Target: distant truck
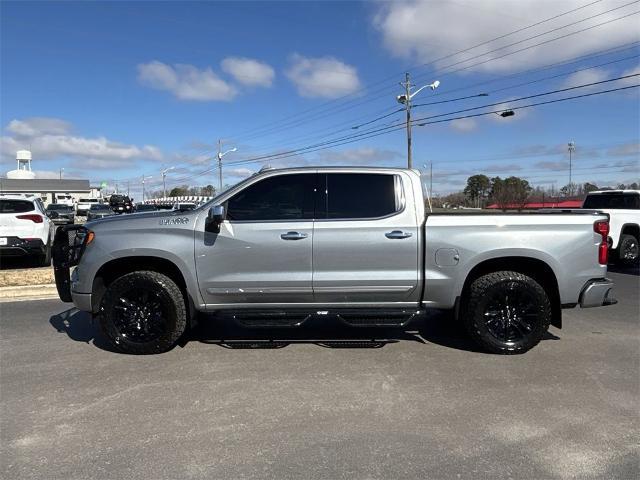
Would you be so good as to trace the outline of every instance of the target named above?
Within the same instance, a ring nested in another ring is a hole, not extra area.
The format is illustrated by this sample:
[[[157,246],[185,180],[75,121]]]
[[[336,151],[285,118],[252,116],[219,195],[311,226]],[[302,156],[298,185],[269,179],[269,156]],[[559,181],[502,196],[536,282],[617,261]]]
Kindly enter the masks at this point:
[[[589,192],[583,203],[583,209],[597,210],[605,212],[610,216],[610,229],[608,239],[608,243],[611,250],[611,259],[618,263],[629,265],[639,264],[640,216],[640,190],[604,190]]]
[[[606,213],[588,210],[569,212],[513,214],[427,214],[419,171],[402,169],[318,167],[266,171],[250,177],[199,208],[110,217],[80,226],[60,227],[54,245],[54,268],[60,298],[98,317],[102,330],[115,348],[125,352],[145,354],[163,352],[173,347],[196,321],[198,312],[226,313],[244,325],[266,327],[297,327],[311,318],[335,318],[350,326],[403,326],[428,308],[449,309],[464,324],[469,335],[486,351],[505,354],[522,353],[537,345],[551,324],[561,328],[561,308],[605,306],[615,303],[607,274],[609,218]]]
[[[87,216],[87,214],[92,205],[100,204],[101,202],[100,198],[80,198],[76,205],[76,215],[81,216]]]
[[[114,194],[109,197],[109,205],[114,212],[118,214],[123,213],[129,213],[133,212],[133,202],[129,197],[125,195]]]
[[[56,194],[55,196],[55,200],[53,203],[65,205],[69,206],[74,207],[74,200],[71,194]]]

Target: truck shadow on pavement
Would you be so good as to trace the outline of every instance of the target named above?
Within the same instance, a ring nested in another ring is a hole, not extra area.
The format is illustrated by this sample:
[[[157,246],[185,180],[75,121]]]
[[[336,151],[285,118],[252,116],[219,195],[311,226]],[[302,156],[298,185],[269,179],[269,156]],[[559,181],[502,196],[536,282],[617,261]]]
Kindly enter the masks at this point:
[[[640,276],[640,265],[631,265],[627,266],[623,265],[613,265],[609,264],[608,267],[608,272],[618,273],[623,274],[629,275]]]
[[[466,335],[460,325],[456,323],[450,313],[434,311],[420,316],[404,327],[353,327],[347,326],[330,317],[312,320],[300,327],[286,328],[249,328],[239,325],[229,318],[212,315],[200,315],[198,324],[179,345],[183,347],[190,342],[198,342],[218,346],[229,349],[278,349],[293,344],[311,344],[325,348],[381,348],[388,344],[409,341],[421,343],[426,346],[431,344],[464,351],[483,353]],[[72,340],[93,345],[105,351],[117,352],[103,335],[97,322],[88,314],[72,308],[51,317],[48,322],[60,333],[65,333]],[[559,340],[558,336],[548,333],[543,340]]]

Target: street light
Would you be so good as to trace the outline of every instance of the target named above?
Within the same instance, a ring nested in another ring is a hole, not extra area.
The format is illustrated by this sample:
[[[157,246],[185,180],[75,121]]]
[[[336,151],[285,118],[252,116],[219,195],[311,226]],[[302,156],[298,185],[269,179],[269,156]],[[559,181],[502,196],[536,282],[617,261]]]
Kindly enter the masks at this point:
[[[399,84],[405,88],[405,93],[397,96],[396,98],[399,103],[405,105],[406,115],[407,145],[407,164],[408,168],[412,168],[411,120],[411,101],[414,96],[427,87],[434,91],[441,83],[437,80],[430,84],[424,85],[412,93],[411,90],[412,86],[410,82],[410,74],[407,72],[405,76],[405,82]]]
[[[151,176],[147,176],[143,175],[142,178],[142,201],[144,204],[145,198],[145,181],[148,179],[154,178]]]
[[[222,147],[222,140],[218,140],[218,150],[217,157],[218,161],[219,179],[219,189],[220,193],[222,190],[222,159],[226,154],[237,151],[237,150],[236,146],[224,152],[221,151]]]
[[[568,146],[568,150],[570,159],[569,166],[569,179],[568,192],[570,197],[571,197],[573,193],[572,176],[572,154],[575,150],[576,149],[574,141],[570,141],[567,146]]]
[[[162,178],[163,182],[163,198],[166,198],[166,184],[165,180],[167,172],[171,170],[175,169],[175,166],[172,166],[161,171]]]

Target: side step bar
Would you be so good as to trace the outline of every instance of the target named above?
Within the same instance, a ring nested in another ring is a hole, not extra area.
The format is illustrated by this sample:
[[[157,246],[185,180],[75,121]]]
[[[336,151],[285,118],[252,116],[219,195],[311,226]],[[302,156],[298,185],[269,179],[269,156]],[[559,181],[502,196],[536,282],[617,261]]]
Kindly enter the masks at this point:
[[[230,318],[243,327],[252,328],[278,328],[299,327],[312,318],[334,318],[351,327],[403,327],[420,314],[421,310],[397,309],[341,309],[339,310],[305,311],[256,310],[221,313],[225,317]]]
[[[352,311],[343,311],[337,313],[337,318],[341,321],[349,326],[356,327],[404,327],[421,311],[393,310],[376,310],[362,311],[354,310]]]

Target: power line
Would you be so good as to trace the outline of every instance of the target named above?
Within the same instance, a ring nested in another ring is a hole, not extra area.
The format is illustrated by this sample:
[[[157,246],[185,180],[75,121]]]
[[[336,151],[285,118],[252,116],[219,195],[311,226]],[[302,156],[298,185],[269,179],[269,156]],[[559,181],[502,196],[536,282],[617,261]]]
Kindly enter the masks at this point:
[[[631,13],[572,32],[562,35],[510,52],[504,54],[497,57],[493,57],[485,60],[440,74],[439,77],[441,78],[481,65],[497,60],[543,45],[591,30],[634,15],[637,15],[640,11],[636,11]],[[295,121],[291,123],[283,125],[280,127],[274,127],[248,139],[255,139],[267,135],[271,135],[278,132],[301,124],[306,122]],[[345,105],[340,109],[333,112],[326,113],[322,116],[316,117],[313,121],[333,115],[363,105],[372,101],[372,100],[364,100],[350,105]],[[487,54],[482,54],[475,57],[470,58],[464,61],[469,61]],[[562,28],[573,25],[581,21],[577,21],[566,25]],[[616,9],[612,9],[597,15],[604,14]],[[638,3],[640,0],[636,0],[630,3]],[[383,97],[378,96],[373,101]],[[356,100],[345,102],[347,104]],[[312,119],[308,119],[307,123]],[[445,69],[451,66],[446,66]],[[629,4],[623,5],[628,6]]]
[[[497,40],[499,40],[550,21],[575,12],[593,5],[600,2],[602,0],[598,0],[578,7],[527,26],[515,30],[511,32],[507,33],[456,52],[443,56],[428,63],[408,68],[407,70],[411,70],[417,68],[422,68],[427,65],[464,53]],[[250,138],[256,138],[260,136],[263,136],[275,128],[285,128],[291,125],[290,120],[301,116],[305,113],[315,110],[320,109],[324,107],[354,97],[350,94],[348,95],[344,95],[324,103],[322,105],[308,109],[302,112],[284,118],[278,121],[272,122],[265,127],[259,127],[231,136],[237,139],[252,132],[264,130],[263,132]],[[369,86],[370,87],[378,85],[396,77],[395,75],[386,78]],[[327,112],[333,109],[335,107],[330,107],[313,114],[311,117],[321,113]],[[604,12],[595,16],[604,14],[628,5],[628,4]],[[488,54],[486,53],[464,60],[467,61]],[[559,28],[565,28],[579,22],[574,22]],[[351,103],[357,100],[349,100],[343,103]],[[285,124],[278,127],[273,126],[283,123],[281,122],[285,122]],[[361,101],[351,108],[361,104]],[[299,119],[294,123],[300,123]],[[528,48],[533,48],[535,45]],[[636,3],[637,1],[630,3]]]
[[[561,65],[566,65],[573,64],[590,57],[597,58],[609,54],[615,50],[622,51],[635,48],[638,42],[633,42],[630,44],[625,44],[623,49],[619,46],[604,50],[594,54],[576,57],[581,60],[558,62],[534,69],[527,70],[513,74],[479,83],[466,87],[455,89],[451,92],[444,93],[444,95],[448,95],[454,91],[467,90],[475,86],[496,82],[504,79],[511,78],[538,71],[543,71]],[[534,83],[538,83],[547,80],[557,78],[593,68],[596,68],[638,57],[638,54],[620,59],[566,72],[551,76],[539,78],[535,80],[518,84],[487,91],[489,94]],[[330,133],[318,137],[316,133],[303,135],[291,138],[288,140],[294,140],[312,138],[324,138],[333,134],[351,130],[353,127],[335,130]],[[358,128],[400,112],[405,109],[394,109],[394,110],[373,120],[358,125]],[[330,126],[319,131],[326,131],[341,125],[352,125],[359,119],[352,119],[334,126]],[[478,95],[471,95],[473,96],[457,98],[452,100],[461,100],[467,98],[472,98]],[[443,95],[442,93],[435,93],[433,96]],[[434,104],[437,102],[431,102],[427,104]],[[387,112],[388,108],[382,111]]]
[[[278,160],[305,153],[309,153],[341,145],[352,143],[366,139],[375,137],[403,129],[405,125],[395,125],[395,126],[383,128],[366,133],[349,136],[291,151],[284,152],[231,162],[226,164],[227,166],[259,162],[259,161]],[[640,85],[631,85],[617,88],[568,97],[542,102],[514,107],[508,109],[515,110],[529,108],[536,106],[543,105],[604,94],[619,91],[636,88]],[[499,113],[504,110],[495,110],[487,112],[462,116],[427,122],[421,121],[432,117],[425,117],[421,119],[417,119],[412,122],[418,126],[424,126],[429,124],[445,122],[465,118],[470,118],[479,116]],[[453,113],[449,113],[444,115],[450,115]]]

